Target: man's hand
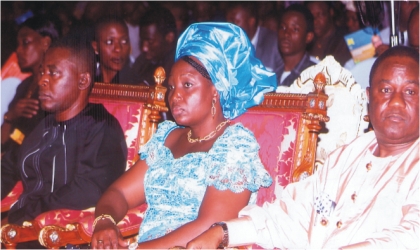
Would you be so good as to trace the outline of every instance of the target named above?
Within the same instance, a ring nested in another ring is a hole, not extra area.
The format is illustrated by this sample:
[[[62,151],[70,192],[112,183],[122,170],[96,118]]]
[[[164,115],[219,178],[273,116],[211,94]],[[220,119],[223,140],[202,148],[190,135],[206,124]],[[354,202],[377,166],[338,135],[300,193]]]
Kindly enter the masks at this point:
[[[223,239],[223,228],[220,226],[214,226],[209,229],[197,237],[192,240],[188,243],[186,248],[189,249],[217,249]]]

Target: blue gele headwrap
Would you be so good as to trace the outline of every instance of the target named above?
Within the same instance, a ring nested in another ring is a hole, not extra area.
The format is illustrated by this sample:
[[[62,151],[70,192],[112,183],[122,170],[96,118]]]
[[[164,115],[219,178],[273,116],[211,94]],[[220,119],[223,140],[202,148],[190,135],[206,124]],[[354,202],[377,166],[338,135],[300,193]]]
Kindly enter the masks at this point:
[[[260,104],[264,98],[264,93],[273,91],[277,86],[276,77],[275,73],[268,71],[263,65],[259,59],[255,57],[255,50],[248,37],[241,28],[231,23],[213,22],[202,22],[190,25],[179,38],[175,56],[175,61],[185,56],[193,56],[199,60],[204,66],[208,72],[219,94],[224,117],[229,119],[233,119],[244,113],[248,108]]]

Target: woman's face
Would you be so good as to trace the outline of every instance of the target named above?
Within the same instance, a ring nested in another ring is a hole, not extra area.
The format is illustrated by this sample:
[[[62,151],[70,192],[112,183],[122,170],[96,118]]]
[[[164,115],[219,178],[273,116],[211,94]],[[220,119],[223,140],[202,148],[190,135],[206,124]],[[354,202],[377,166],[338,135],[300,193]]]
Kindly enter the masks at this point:
[[[359,21],[357,15],[357,13],[349,10],[347,10],[346,13],[346,25],[349,31],[350,32],[354,32],[360,29],[360,26]]]
[[[43,56],[45,52],[49,45],[44,37],[43,37],[35,31],[27,27],[23,27],[18,31],[17,40],[18,45],[16,51],[18,59],[18,64],[22,71],[38,72],[40,63],[42,62]]]
[[[129,60],[129,55],[131,48],[129,40],[128,29],[121,24],[117,23],[109,23],[102,26],[101,30],[99,30],[97,40],[92,43],[94,50],[98,53],[102,70],[119,72]]]
[[[211,81],[202,76],[198,71],[189,64],[183,60],[178,60],[173,66],[168,81],[169,88],[168,93],[168,98],[169,104],[173,117],[179,125],[189,126],[193,126],[212,118],[211,110],[213,98],[217,98],[217,105],[220,105],[217,93],[217,91]],[[202,64],[194,58],[196,62]]]

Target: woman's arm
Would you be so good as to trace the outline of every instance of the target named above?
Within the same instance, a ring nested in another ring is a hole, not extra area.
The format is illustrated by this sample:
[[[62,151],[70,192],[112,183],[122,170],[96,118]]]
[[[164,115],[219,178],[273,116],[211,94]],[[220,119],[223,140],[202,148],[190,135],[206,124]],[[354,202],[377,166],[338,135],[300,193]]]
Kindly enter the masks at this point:
[[[197,219],[186,224],[162,237],[139,244],[138,248],[167,248],[175,246],[184,246],[192,239],[199,235],[210,227],[213,223],[230,219],[237,218],[239,211],[248,204],[250,198],[251,192],[247,189],[239,193],[235,193],[229,190],[221,191],[212,186],[208,186],[203,201],[201,205]]]
[[[140,205],[145,202],[144,185],[144,177],[148,167],[144,160],[139,160],[107,189],[98,202],[95,211],[95,218],[103,214],[109,215],[114,219],[117,224],[122,218],[123,219],[129,209],[133,208]],[[94,229],[91,242],[91,247],[94,249],[112,248],[117,249],[120,245],[125,247],[126,245],[119,232],[117,226],[114,225],[110,219],[103,219],[98,221]]]

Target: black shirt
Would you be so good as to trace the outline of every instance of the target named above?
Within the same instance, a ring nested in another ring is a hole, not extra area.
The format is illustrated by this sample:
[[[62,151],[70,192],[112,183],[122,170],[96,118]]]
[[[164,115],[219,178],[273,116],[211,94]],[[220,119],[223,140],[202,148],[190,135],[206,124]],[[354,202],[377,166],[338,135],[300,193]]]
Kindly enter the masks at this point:
[[[101,104],[89,104],[78,115],[69,120],[62,122],[56,122],[53,113],[47,116],[24,141],[19,150],[16,162],[10,151],[6,152],[1,161],[2,172],[1,177],[1,188],[2,199],[10,192],[17,180],[22,180],[24,191],[9,212],[8,218],[10,223],[19,224],[26,220],[32,220],[41,213],[55,209],[84,209],[95,206],[104,191],[120,176],[124,173],[126,166],[127,148],[123,132],[119,123]]]

